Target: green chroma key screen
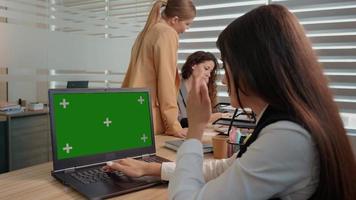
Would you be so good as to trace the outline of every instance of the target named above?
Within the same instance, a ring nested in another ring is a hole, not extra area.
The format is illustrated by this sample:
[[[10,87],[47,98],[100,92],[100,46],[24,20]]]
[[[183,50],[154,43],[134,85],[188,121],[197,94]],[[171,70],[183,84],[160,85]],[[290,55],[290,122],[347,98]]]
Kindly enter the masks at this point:
[[[149,98],[148,92],[96,92],[91,93],[79,93],[53,94],[53,119],[56,137],[57,147],[57,158],[58,160],[82,156],[97,155],[97,154],[137,148],[148,147],[152,145],[151,130],[151,122],[148,98]]]

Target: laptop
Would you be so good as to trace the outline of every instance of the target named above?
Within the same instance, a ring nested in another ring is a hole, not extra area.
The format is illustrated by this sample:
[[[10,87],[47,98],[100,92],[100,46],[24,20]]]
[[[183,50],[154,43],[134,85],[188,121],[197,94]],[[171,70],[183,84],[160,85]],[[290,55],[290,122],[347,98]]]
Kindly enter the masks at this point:
[[[150,95],[148,89],[49,89],[49,100],[51,131],[53,162],[53,170],[50,174],[61,182],[77,191],[88,199],[101,199],[139,190],[167,182],[161,181],[159,177],[148,177],[134,178],[128,177],[119,172],[106,173],[101,169],[107,161],[130,157],[143,160],[149,162],[165,162],[169,160],[156,156],[155,143],[150,102]]]

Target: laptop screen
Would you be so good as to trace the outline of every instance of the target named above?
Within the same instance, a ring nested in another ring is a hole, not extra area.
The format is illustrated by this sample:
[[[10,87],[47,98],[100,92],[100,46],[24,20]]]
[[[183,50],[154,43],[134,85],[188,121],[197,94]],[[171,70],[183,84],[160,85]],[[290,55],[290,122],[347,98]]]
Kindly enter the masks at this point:
[[[149,92],[144,90],[105,89],[65,89],[63,90],[50,90],[50,102],[52,138],[53,146],[55,160],[60,161],[62,160],[103,155],[114,152],[121,152],[136,149],[142,149],[154,146],[153,132],[150,109]]]

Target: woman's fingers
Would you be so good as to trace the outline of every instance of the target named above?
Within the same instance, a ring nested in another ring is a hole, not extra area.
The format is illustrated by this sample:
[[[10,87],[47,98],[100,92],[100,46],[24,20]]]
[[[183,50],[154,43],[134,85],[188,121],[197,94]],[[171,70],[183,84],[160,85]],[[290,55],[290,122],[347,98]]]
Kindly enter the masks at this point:
[[[187,109],[189,125],[189,130],[186,138],[194,138],[201,139],[204,129],[209,121],[211,113],[210,100],[207,86],[204,81],[203,77],[193,77],[192,89],[189,93],[188,100],[188,107]]]
[[[107,162],[107,166],[104,166],[103,169],[105,172],[120,171],[127,175],[131,177],[138,177],[143,176],[145,172],[144,170],[146,162],[130,158],[125,158],[127,159],[122,159],[114,161],[111,161]]]
[[[126,159],[122,159],[118,160],[119,163],[124,166],[132,166],[132,167],[136,166],[136,163],[137,165],[140,161],[130,158],[124,158]]]
[[[109,167],[118,171],[120,171],[129,176],[135,177],[139,176],[135,173],[135,169],[134,171],[130,166],[124,164],[126,163],[121,160],[120,160],[116,162],[111,161],[107,162],[107,164]]]
[[[111,168],[112,169],[119,171],[122,171],[122,165],[118,162],[120,162],[120,160],[116,162],[115,161],[111,161],[107,162],[107,166]]]
[[[204,105],[211,107],[210,106],[210,99],[208,91],[208,88],[206,84],[204,83],[206,82],[201,82],[200,85],[200,89],[201,101],[203,104]]]
[[[102,169],[104,172],[111,172],[116,171],[107,165],[105,166],[103,166]]]

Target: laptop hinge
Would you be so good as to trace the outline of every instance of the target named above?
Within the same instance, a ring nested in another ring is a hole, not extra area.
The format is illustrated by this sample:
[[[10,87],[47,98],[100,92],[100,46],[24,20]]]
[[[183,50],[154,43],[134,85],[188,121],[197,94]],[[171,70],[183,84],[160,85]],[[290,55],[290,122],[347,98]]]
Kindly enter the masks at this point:
[[[75,171],[75,167],[71,167],[73,168],[68,168],[64,170],[64,173],[73,173]]]
[[[143,159],[149,157],[151,155],[149,154],[144,154],[141,156]]]
[[[71,167],[63,169],[52,171],[56,173],[57,172],[61,172],[68,173],[66,172],[70,173],[75,171],[75,170],[84,168],[93,166],[102,165],[106,163],[107,162],[99,162],[101,163],[96,163],[88,165],[84,165],[73,167]]]

